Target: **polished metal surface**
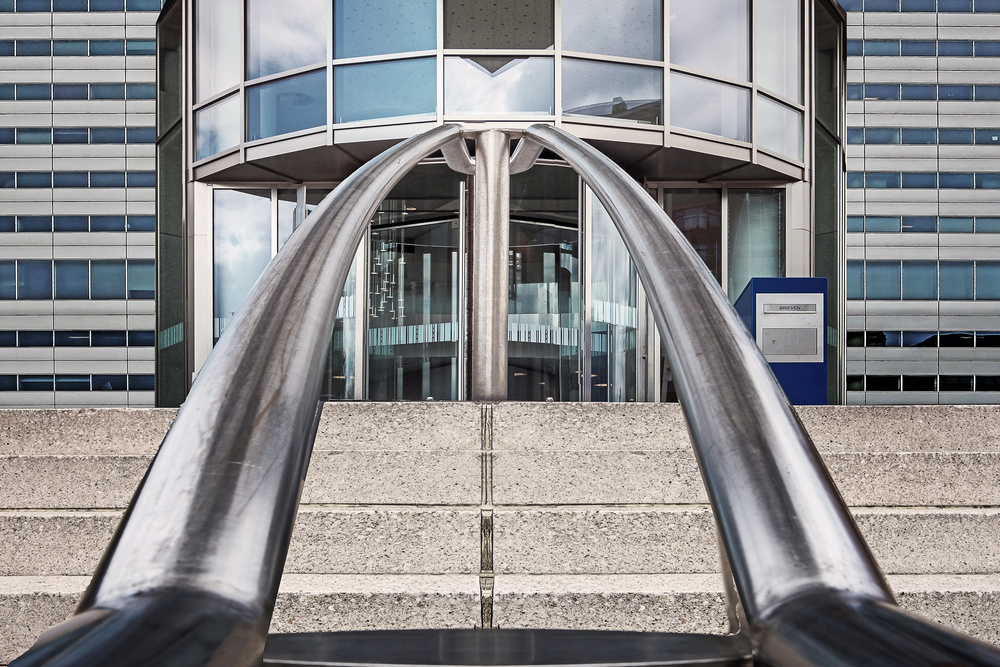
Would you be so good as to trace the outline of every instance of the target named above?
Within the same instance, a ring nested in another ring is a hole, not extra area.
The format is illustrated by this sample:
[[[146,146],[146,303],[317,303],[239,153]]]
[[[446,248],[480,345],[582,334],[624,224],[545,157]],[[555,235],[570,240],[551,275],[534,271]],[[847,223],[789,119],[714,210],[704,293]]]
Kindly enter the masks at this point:
[[[268,266],[219,341],[157,453],[81,603],[78,611],[111,610],[69,620],[72,643],[58,626],[15,663],[19,665],[138,665],[259,664],[312,446],[322,368],[338,304],[353,257],[375,209],[402,176],[428,154],[462,137],[458,127],[445,125],[397,145],[356,171],[325,199]],[[193,609],[213,612],[194,632],[189,626],[189,613],[166,613],[164,609]],[[155,661],[136,661],[135,650],[123,637],[141,638],[142,651],[165,653]],[[85,662],[79,651],[89,646]]]
[[[815,448],[755,344],[705,264],[656,202],[614,162],[581,140],[552,126],[534,125],[525,132],[525,138],[557,153],[585,179],[612,217],[636,265],[658,325],[742,608],[730,616],[736,624],[744,613],[760,664],[792,665],[889,665],[1000,664],[1000,652],[899,610],[884,579]],[[900,648],[911,645],[905,654],[865,653],[880,643]],[[920,641],[926,642],[926,656],[949,655],[951,662],[921,657]],[[816,608],[811,625],[802,610]],[[866,616],[858,613],[859,608],[879,611]],[[843,636],[828,628],[845,628]],[[949,653],[949,646],[968,647]]]
[[[470,241],[471,257],[471,334],[472,346],[470,350],[471,399],[479,401],[501,401],[507,398],[508,281],[509,213],[510,206],[509,137],[498,129],[480,132],[476,139],[476,168],[472,232]]]
[[[522,666],[564,665],[587,666],[642,665],[650,667],[696,665],[718,667],[744,667],[752,664],[750,645],[744,637],[694,634],[554,630],[411,630],[271,635],[265,651],[264,665],[270,667],[354,665],[413,665],[470,666],[497,665]]]

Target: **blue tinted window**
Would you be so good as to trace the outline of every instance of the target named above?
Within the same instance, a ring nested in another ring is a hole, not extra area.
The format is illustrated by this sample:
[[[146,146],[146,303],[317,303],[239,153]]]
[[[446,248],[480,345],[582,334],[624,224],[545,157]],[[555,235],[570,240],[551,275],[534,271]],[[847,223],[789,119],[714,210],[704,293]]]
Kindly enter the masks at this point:
[[[60,144],[86,144],[89,142],[88,131],[86,128],[53,128],[53,143]]]
[[[39,172],[17,172],[17,187],[22,188],[52,188],[52,174]]]
[[[954,189],[970,189],[974,187],[974,175],[970,173],[941,173],[939,176],[939,184],[941,188]]]
[[[94,391],[125,391],[127,388],[127,380],[125,375],[92,375],[92,386]]]
[[[17,220],[17,231],[22,232],[48,232],[52,231],[52,218],[48,216],[19,216]]]
[[[52,347],[53,341],[53,331],[18,331],[18,347]]]
[[[865,219],[865,231],[870,232],[900,232],[900,217],[868,216]]]
[[[852,144],[861,144],[865,142],[864,128],[847,128],[846,133],[847,143]]]
[[[120,172],[91,172],[91,187],[125,187],[125,174]]]
[[[0,347],[16,347],[17,343],[17,331],[0,331]]]
[[[848,260],[847,263],[847,299],[864,299],[863,289],[864,279],[864,263],[859,261]]]
[[[127,139],[128,143],[155,143],[156,139],[156,133],[155,128],[149,127],[142,127],[140,128],[127,128]]]
[[[57,375],[55,379],[55,387],[56,391],[89,391],[91,387],[91,379],[89,375]]]
[[[975,44],[975,55],[978,57],[995,57],[1000,56],[1000,42],[996,41],[977,41]]]
[[[916,233],[932,233],[937,231],[937,218],[934,216],[904,216],[902,220],[902,231]]]
[[[865,172],[865,187],[870,188],[900,188],[900,174],[896,172]]]
[[[126,185],[129,187],[156,187],[156,177],[155,172],[145,172],[137,171],[135,172],[128,172]]]
[[[54,84],[53,89],[53,100],[83,99],[88,99],[88,86],[85,84]]]
[[[895,128],[866,128],[865,133],[865,142],[869,144],[896,144],[900,143],[900,130]]]
[[[11,188],[15,187],[15,176],[14,172],[0,172],[0,188]]]
[[[47,40],[18,40],[16,43],[16,54],[19,56],[47,56],[51,55],[51,42]]]
[[[942,40],[938,42],[939,56],[955,56],[964,57],[973,55],[973,42],[969,41],[958,41]]]
[[[901,86],[901,92],[900,99],[905,100],[933,100],[937,98],[936,89],[935,85],[909,84],[905,84]]]
[[[125,283],[125,260],[94,260],[91,266],[91,299],[124,299],[126,295]]]
[[[52,261],[38,260],[19,260],[17,264],[17,299],[52,299]]]
[[[902,331],[902,347],[938,347],[938,341],[937,332]]]
[[[18,100],[47,100],[51,99],[51,86],[47,84],[18,84],[16,91]]]
[[[97,56],[115,56],[124,55],[125,51],[125,45],[123,40],[91,40],[90,45],[90,55]]]
[[[938,0],[938,12],[973,12],[973,0]]]
[[[434,49],[436,45],[436,9],[434,0],[409,0],[403,3],[380,0],[334,0],[334,58],[354,57]]]
[[[128,260],[128,298],[135,299],[155,299],[155,265],[154,260]]]
[[[1000,145],[1000,129],[978,129],[975,131],[976,137],[976,144],[996,145]]]
[[[128,386],[130,391],[154,391],[154,375],[128,375]]]
[[[19,12],[46,12],[51,11],[51,5],[50,0],[16,0],[16,10]]]
[[[863,5],[862,0],[843,0],[840,4],[844,9],[846,11],[862,11]]]
[[[863,88],[862,84],[848,84],[846,92],[846,100],[860,100],[864,99]]]
[[[55,216],[54,223],[54,231],[61,232],[84,232],[88,231],[88,216]]]
[[[975,88],[975,96],[977,100],[992,101],[996,101],[1000,100],[1000,86],[992,85],[977,85]]]
[[[864,98],[882,100],[896,100],[900,99],[899,86],[892,84],[865,84],[864,89]]]
[[[847,232],[864,232],[864,220],[863,216],[847,216]]]
[[[919,172],[903,172],[901,182],[903,188],[933,189],[937,187],[937,174],[932,172],[931,173]]]
[[[88,187],[88,172],[54,172],[54,187],[65,187],[84,188]]]
[[[944,100],[973,100],[973,87],[970,85],[939,85],[939,99]]]
[[[90,0],[90,11],[124,11],[124,0]]]
[[[126,40],[125,51],[126,55],[156,55],[156,45],[155,40]]]
[[[1000,218],[984,217],[976,217],[976,233],[1000,233]]]
[[[974,296],[973,282],[974,278],[974,269],[973,262],[940,262],[940,300],[972,300]]]
[[[53,376],[35,375],[22,375],[18,377],[18,391],[53,391]]]
[[[990,13],[1000,13],[1000,0],[975,0],[975,12]]]
[[[125,128],[91,128],[91,142],[95,144],[117,144],[125,142]]]
[[[943,348],[968,347],[974,347],[974,336],[971,332],[957,331],[943,331],[939,333],[939,346]]]
[[[865,263],[865,299],[872,299],[896,300],[900,299],[900,261],[870,261]]]
[[[160,4],[160,0],[126,0],[126,11],[154,11],[159,12],[161,7]]]
[[[931,261],[903,261],[901,279],[902,285],[902,300],[937,300],[937,262]]]
[[[901,44],[901,56],[932,56],[936,55],[936,43],[933,41],[910,41],[904,40]]]
[[[15,130],[12,128],[0,128],[0,144],[13,144],[15,141]]]
[[[127,345],[127,333],[124,331],[97,331],[91,332],[92,347],[123,347]]]
[[[125,231],[125,216],[92,216],[91,221],[91,231],[100,231],[121,232]]]
[[[55,260],[55,299],[89,299],[89,262],[85,260]]]
[[[325,69],[256,86],[247,90],[247,140],[259,139],[326,125],[326,74]],[[386,93],[386,88],[381,88],[382,94]]]
[[[156,93],[156,85],[149,83],[131,83],[126,85],[126,92],[127,99],[133,100],[140,99],[155,99]]]
[[[122,100],[125,96],[125,88],[124,84],[91,84],[90,89],[90,99],[94,100],[103,99]]]
[[[90,331],[55,331],[55,345],[61,347],[90,347]]]
[[[870,56],[898,56],[900,51],[900,45],[898,40],[864,40],[864,54]]]
[[[974,131],[971,129],[961,129],[943,128],[938,131],[939,137],[939,143],[946,144],[974,144]]]
[[[15,216],[9,215],[0,215],[0,232],[15,232]]]
[[[975,269],[976,271],[976,299],[981,300],[996,300],[1000,299],[1000,262],[994,261],[977,261]]]
[[[864,188],[864,174],[857,172],[847,172],[846,181],[847,188]]]
[[[88,55],[88,44],[87,40],[61,40],[53,42],[53,55],[58,56],[84,56]]]
[[[51,143],[51,130],[46,128],[21,128],[17,130],[17,144],[44,144]]]
[[[942,217],[940,220],[940,232],[945,233],[970,233],[974,232],[974,218]]]
[[[155,345],[155,332],[151,330],[130,330],[128,333],[128,346],[145,347],[151,347]]]
[[[13,84],[0,84],[0,100],[15,100],[15,88]]]
[[[15,262],[12,260],[0,260],[0,300],[12,300],[16,298],[16,283]]]
[[[977,173],[975,176],[975,187],[979,189],[1000,189],[1000,173]]]
[[[87,12],[87,0],[53,0],[53,11],[64,11]]]
[[[895,12],[899,10],[898,0],[864,0],[864,11],[883,12]]]
[[[17,391],[17,375],[0,375],[0,391]]]
[[[152,232],[156,231],[155,226],[155,216],[128,216],[127,231],[142,232]]]
[[[862,40],[847,40],[847,56],[860,56],[864,54],[864,48]]]
[[[12,56],[15,54],[14,45],[14,41],[10,40],[0,40],[0,56]]]

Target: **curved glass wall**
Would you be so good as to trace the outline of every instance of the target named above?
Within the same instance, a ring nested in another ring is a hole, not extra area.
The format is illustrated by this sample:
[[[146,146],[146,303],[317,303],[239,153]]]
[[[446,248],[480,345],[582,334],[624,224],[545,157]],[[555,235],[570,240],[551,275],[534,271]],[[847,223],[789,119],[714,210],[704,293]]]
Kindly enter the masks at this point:
[[[634,124],[641,129],[672,131],[718,142],[748,145],[755,137],[761,150],[796,163],[804,161],[807,103],[804,93],[805,0],[622,0],[613,4],[594,0],[500,0],[484,5],[455,0],[291,0],[279,4],[260,0],[193,0],[195,8],[195,111],[198,127],[196,159],[202,160],[235,147],[234,135],[251,142],[341,124],[380,124],[397,117],[403,124],[421,116],[433,121],[561,117],[572,123]],[[238,92],[242,117],[218,100],[245,80],[245,90]],[[236,19],[245,15],[245,37]]]

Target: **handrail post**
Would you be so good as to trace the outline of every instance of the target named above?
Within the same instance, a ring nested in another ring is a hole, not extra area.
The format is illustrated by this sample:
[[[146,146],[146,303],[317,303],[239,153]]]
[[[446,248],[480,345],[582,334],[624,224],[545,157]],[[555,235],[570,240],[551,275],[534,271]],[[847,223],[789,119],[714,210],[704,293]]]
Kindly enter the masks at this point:
[[[468,264],[472,267],[471,330],[471,399],[475,401],[501,401],[507,398],[508,267],[510,193],[509,136],[500,130],[486,130],[476,136],[475,188],[471,246],[473,261]]]

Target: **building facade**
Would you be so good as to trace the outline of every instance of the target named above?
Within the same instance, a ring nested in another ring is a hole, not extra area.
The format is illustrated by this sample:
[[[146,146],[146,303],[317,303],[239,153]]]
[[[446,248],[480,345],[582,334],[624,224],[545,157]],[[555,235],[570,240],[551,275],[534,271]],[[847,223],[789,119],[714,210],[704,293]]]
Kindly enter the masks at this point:
[[[1000,3],[990,0],[847,0],[841,3],[848,10],[847,193],[847,400],[851,403],[1000,403],[1000,138]]]
[[[160,8],[160,0],[0,0],[0,407],[150,406],[154,403],[155,178],[155,21]]]
[[[628,0],[613,5],[589,0],[507,0],[480,6],[454,0],[393,1],[296,0],[278,5],[260,0],[177,0],[166,5],[160,20],[158,299],[158,402],[177,404],[255,279],[317,202],[348,174],[389,145],[442,123],[459,122],[471,135],[482,129],[518,130],[536,122],[551,123],[593,143],[644,185],[672,216],[733,300],[752,276],[828,276],[834,304],[840,291],[842,188],[843,13],[834,3],[786,0],[672,2]],[[535,168],[511,178],[508,323],[508,398],[526,400],[658,400],[670,398],[670,377],[640,287],[620,239],[593,193],[554,155],[544,154]],[[488,231],[472,214],[473,180],[432,157],[402,180],[378,210],[356,255],[332,343],[326,390],[331,399],[464,399],[468,350],[476,345],[466,325],[468,274],[478,266],[469,240]],[[827,340],[836,358],[839,313],[831,312]],[[838,396],[837,372],[831,374],[831,392]]]

